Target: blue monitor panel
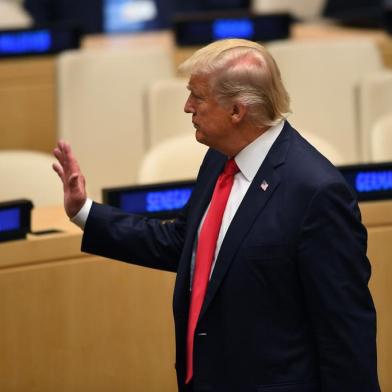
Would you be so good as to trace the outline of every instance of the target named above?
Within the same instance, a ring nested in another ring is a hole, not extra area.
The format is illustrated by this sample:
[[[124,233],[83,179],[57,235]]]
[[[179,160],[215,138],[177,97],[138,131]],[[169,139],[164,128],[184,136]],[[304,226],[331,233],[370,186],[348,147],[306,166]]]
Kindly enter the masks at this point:
[[[338,167],[345,178],[357,195],[359,201],[368,201],[392,199],[392,162],[385,162],[383,163],[361,164],[356,165],[342,166]]]
[[[15,207],[0,210],[0,232],[5,232],[19,229],[21,224],[20,215],[20,209]]]
[[[154,217],[164,219],[173,219],[187,203],[191,195],[195,185],[195,181],[178,181],[158,184],[129,186],[103,189],[103,203],[119,208],[125,212],[138,214],[149,217]],[[377,164],[362,164],[338,167],[343,176],[358,196],[358,201],[368,201],[392,199],[392,162]]]
[[[64,50],[78,48],[80,45],[80,36],[78,31],[70,29],[32,28],[34,29],[24,29],[4,30],[0,31],[0,58],[20,56],[39,55],[44,55],[58,53]]]
[[[230,38],[240,38],[266,42],[279,39],[285,39],[289,37],[292,19],[289,14],[278,14],[252,15],[242,12],[227,12],[223,13],[203,13],[192,15],[187,14],[179,15],[175,18],[174,25],[175,35],[177,44],[181,46],[198,45],[206,44],[216,40]]]
[[[23,199],[0,203],[0,242],[17,239],[25,238],[27,233],[30,232],[31,226],[31,213],[32,205],[31,201]]]
[[[174,218],[179,211],[186,205],[191,195],[195,182],[193,181],[180,181],[158,184],[110,188],[103,189],[103,201],[107,204],[121,209],[126,212],[138,214],[145,216],[169,219]]]

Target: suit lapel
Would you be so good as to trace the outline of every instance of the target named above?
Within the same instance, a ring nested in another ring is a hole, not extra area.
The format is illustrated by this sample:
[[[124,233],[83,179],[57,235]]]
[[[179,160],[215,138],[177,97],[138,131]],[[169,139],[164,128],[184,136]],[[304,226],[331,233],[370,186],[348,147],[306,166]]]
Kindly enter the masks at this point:
[[[192,242],[194,242],[200,222],[203,216],[212,197],[212,194],[218,177],[222,171],[227,158],[222,155],[221,161],[216,164],[213,168],[209,169],[209,173],[208,177],[206,181],[203,185],[197,198],[194,203],[194,206],[192,210],[194,213],[190,220],[189,225],[190,238],[192,238]]]
[[[278,187],[280,182],[280,178],[277,167],[284,163],[285,157],[287,152],[291,126],[287,123],[262,164],[250,186],[233,219],[226,234],[219,253],[213,273],[208,286],[206,296],[201,311],[200,318],[202,317],[215,295],[226,273],[244,238],[251,228],[256,219],[266,206],[268,201]],[[266,188],[265,184],[268,184]]]

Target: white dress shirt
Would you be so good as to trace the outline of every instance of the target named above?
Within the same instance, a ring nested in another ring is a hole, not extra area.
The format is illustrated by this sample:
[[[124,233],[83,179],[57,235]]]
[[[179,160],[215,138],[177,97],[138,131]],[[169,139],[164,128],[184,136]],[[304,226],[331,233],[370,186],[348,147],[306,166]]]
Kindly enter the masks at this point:
[[[230,224],[242,201],[247,191],[257,172],[264,160],[268,152],[282,130],[284,123],[283,121],[272,127],[248,145],[235,156],[235,161],[240,171],[235,175],[233,185],[226,206],[223,216],[221,225],[217,241],[214,258],[211,270],[210,277],[215,266],[215,262],[219,253],[223,241]],[[191,280],[193,274],[197,242],[196,238],[193,250],[191,264]],[[199,233],[207,213],[209,206],[206,210],[199,226],[197,239],[199,237]]]
[[[222,220],[221,228],[219,232],[211,274],[214,268],[216,259],[218,255],[224,238],[231,222],[247,191],[257,172],[271,147],[283,129],[284,121],[269,129],[238,153],[234,159],[240,171],[235,175],[233,185],[227,203]],[[92,204],[92,200],[88,198],[81,209],[71,220],[75,224],[84,229]],[[192,266],[191,270],[193,274],[197,241],[196,238],[191,262]],[[199,226],[197,239],[198,238],[200,230],[209,207],[208,207]]]

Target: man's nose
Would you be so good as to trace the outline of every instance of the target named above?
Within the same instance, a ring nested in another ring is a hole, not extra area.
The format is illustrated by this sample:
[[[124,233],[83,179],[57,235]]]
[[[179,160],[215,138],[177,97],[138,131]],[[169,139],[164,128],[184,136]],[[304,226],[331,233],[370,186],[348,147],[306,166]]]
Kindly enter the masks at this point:
[[[184,108],[184,112],[187,113],[194,113],[194,109],[192,104],[191,103],[189,97],[185,103]]]

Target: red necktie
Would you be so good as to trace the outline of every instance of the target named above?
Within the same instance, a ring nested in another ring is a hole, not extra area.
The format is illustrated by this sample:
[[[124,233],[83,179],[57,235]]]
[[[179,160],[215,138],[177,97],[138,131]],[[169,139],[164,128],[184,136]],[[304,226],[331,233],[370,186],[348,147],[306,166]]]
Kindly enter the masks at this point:
[[[225,208],[230,194],[234,179],[234,175],[239,171],[238,167],[233,159],[229,159],[226,163],[225,168],[218,178],[214,190],[208,211],[199,234],[196,253],[191,295],[191,300],[189,313],[187,337],[187,368],[186,383],[189,383],[193,375],[193,351],[194,333],[200,312],[205,296],[216,248],[217,241]]]

